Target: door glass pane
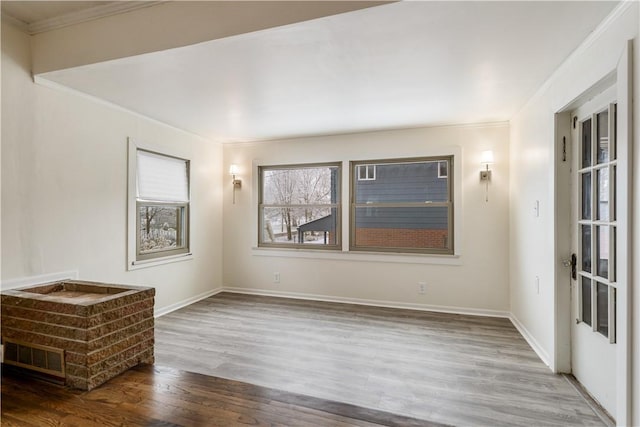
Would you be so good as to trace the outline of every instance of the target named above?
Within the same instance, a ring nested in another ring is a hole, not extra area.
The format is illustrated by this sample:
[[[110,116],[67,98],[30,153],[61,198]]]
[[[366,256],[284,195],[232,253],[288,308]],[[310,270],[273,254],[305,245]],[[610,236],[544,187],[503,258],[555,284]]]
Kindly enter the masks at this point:
[[[587,324],[591,326],[591,279],[584,277],[582,277],[581,288],[581,299],[582,317],[582,321]]]
[[[611,141],[612,147],[612,160],[618,159],[617,158],[617,104],[614,104],[613,109],[613,123],[614,127],[612,130],[613,137]]]
[[[615,221],[617,217],[618,213],[616,211],[616,174],[618,170],[614,164],[612,167],[611,165],[611,176],[609,180],[610,183],[611,181],[611,186],[613,187],[613,191],[609,194],[612,194],[611,207],[613,208],[611,214],[612,215],[611,221]]]
[[[597,205],[596,203],[597,211],[597,219],[605,221],[608,221],[609,217],[609,169],[606,167],[598,170],[596,175],[597,183]]]
[[[591,219],[591,172],[582,174],[582,219]]]
[[[607,110],[597,114],[597,163],[604,163],[609,161],[609,115]]]
[[[609,245],[609,226],[597,226],[595,231],[596,235],[596,257],[597,275],[604,278],[608,278]]]
[[[597,283],[597,294],[596,298],[597,308],[597,331],[604,335],[604,336],[608,336],[609,313],[608,288],[607,284]]]
[[[582,256],[582,261],[581,265],[582,271],[591,272],[591,225],[583,225],[581,226]]]
[[[591,165],[591,118],[582,123],[582,168],[587,167]]]
[[[612,343],[616,343],[616,335],[617,325],[616,321],[617,303],[617,290],[613,287],[609,287],[611,300],[610,309],[611,312],[609,317],[610,321],[610,331],[609,335],[613,338],[609,341]]]
[[[610,257],[612,261],[611,264],[611,270],[609,280],[613,282],[617,281],[616,277],[617,271],[616,267],[617,267],[616,243],[617,233],[617,227],[611,227],[611,239],[612,239],[610,248],[612,252]]]

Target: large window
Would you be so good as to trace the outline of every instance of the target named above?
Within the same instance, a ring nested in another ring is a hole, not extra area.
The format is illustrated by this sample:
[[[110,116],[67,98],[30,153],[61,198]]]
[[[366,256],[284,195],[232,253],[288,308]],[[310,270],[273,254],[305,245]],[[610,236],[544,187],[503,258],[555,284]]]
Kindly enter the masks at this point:
[[[442,157],[358,162],[351,162],[351,209],[350,246],[351,250],[445,254],[453,254],[453,208],[452,175],[453,156]],[[375,168],[375,180],[360,180],[364,164],[368,168]]]
[[[340,249],[340,176],[341,168],[339,163],[326,164],[275,166],[263,166],[259,168],[259,246],[286,247],[300,247],[322,249]]]
[[[190,203],[189,188],[189,161],[174,157],[140,149],[136,149],[135,156],[135,177],[136,181],[135,208],[135,228],[136,232],[135,255],[135,261],[149,260],[189,253],[189,207]]]

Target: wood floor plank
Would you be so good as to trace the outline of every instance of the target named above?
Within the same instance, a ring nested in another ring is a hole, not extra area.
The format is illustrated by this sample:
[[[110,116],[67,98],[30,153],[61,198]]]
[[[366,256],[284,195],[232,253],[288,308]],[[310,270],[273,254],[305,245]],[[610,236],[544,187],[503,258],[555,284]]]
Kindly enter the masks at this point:
[[[156,359],[159,364],[328,400],[395,413],[413,418],[455,425],[602,425],[601,421],[586,403],[562,377],[552,374],[531,349],[508,319],[440,313],[223,293],[156,319]]]
[[[288,426],[307,427],[328,426],[343,427],[408,426],[443,426],[399,415],[291,393],[226,379],[212,377],[159,366],[141,365],[122,374],[94,390],[83,392],[13,374],[2,373],[2,425],[13,426],[245,426]]]

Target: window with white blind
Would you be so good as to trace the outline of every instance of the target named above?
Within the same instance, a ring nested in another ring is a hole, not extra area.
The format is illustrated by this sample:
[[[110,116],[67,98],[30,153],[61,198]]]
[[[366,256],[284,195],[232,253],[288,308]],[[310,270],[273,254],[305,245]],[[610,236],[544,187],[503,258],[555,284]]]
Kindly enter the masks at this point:
[[[135,219],[130,217],[131,226],[135,223],[135,257],[129,257],[131,264],[147,261],[189,254],[189,212],[190,202],[189,179],[189,160],[176,157],[136,147],[130,150],[130,167],[130,173],[135,179],[135,201],[130,193],[130,203],[135,205]],[[130,233],[133,231],[130,225]],[[130,176],[130,186],[132,181]]]

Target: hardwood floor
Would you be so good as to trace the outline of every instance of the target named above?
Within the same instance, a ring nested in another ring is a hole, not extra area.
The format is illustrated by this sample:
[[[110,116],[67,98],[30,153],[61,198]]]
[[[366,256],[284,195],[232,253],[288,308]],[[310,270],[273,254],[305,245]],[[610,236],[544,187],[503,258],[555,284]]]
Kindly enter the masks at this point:
[[[217,378],[158,366],[140,365],[118,376],[90,392],[74,390],[65,387],[3,372],[1,426],[77,426],[81,427],[102,426],[182,426],[189,427],[250,425],[255,426],[357,426],[361,427],[380,426],[424,426],[423,421],[388,413],[294,394],[235,381]]]
[[[187,371],[240,381],[280,390],[445,424],[494,426],[501,425],[604,425],[602,421],[564,378],[551,373],[507,319],[479,317],[223,293],[156,319],[156,363]]]

